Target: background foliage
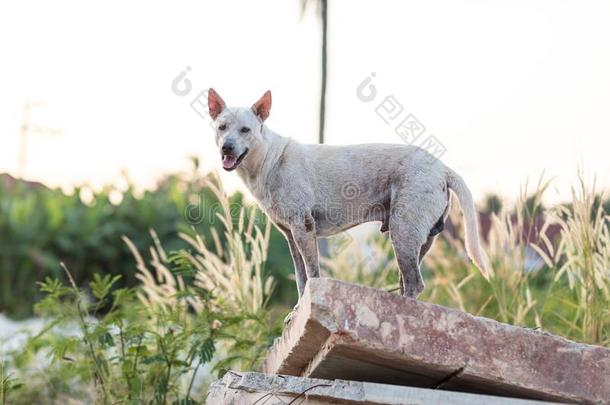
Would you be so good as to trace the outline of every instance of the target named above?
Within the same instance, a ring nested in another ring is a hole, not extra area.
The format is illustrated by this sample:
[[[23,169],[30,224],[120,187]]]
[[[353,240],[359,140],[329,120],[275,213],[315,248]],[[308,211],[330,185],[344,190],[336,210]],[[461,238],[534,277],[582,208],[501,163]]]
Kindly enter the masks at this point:
[[[199,175],[196,162],[191,172],[168,175],[160,181],[154,190],[140,193],[128,182],[127,190],[119,191],[110,187],[98,192],[93,192],[85,186],[76,189],[72,195],[66,195],[61,191],[19,182],[10,185],[0,181],[0,313],[6,313],[15,318],[23,318],[32,314],[32,304],[41,298],[36,283],[48,276],[67,281],[59,263],[64,262],[70,270],[78,286],[86,286],[94,273],[120,275],[119,286],[134,286],[136,282],[132,255],[120,237],[127,236],[139,250],[144,249],[152,243],[149,231],[153,227],[166,250],[173,251],[186,247],[186,243],[178,236],[180,232],[192,235],[196,233],[209,238],[213,229],[219,230],[222,225],[216,216],[219,209],[219,201],[208,188],[203,187],[207,177]],[[273,228],[270,236],[273,248],[267,266],[275,274],[278,285],[274,301],[287,304],[296,298],[296,291],[290,280],[292,263],[284,237]],[[237,221],[244,198],[239,192],[229,199],[233,221]],[[117,204],[111,203],[111,195],[121,193],[123,199]],[[92,194],[91,202],[85,203],[80,195]],[[260,222],[265,220],[260,211],[252,212]]]
[[[7,357],[16,376],[0,371],[0,400],[7,398],[14,404],[67,402],[113,404],[129,403],[140,404],[201,404],[212,373],[218,377],[232,368],[249,370],[256,367],[281,329],[284,311],[268,305],[276,281],[264,271],[271,234],[271,223],[257,224],[256,212],[240,208],[234,224],[229,202],[215,181],[207,181],[207,190],[219,201],[217,212],[221,233],[212,228],[210,236],[180,234],[187,248],[168,255],[155,232],[151,230],[153,245],[141,252],[127,236],[124,241],[133,255],[130,261],[138,282],[137,286],[117,288],[121,277],[95,273],[85,288],[78,287],[69,269],[61,265],[68,282],[49,277],[37,284],[44,296],[35,306],[36,315],[44,319],[46,324],[41,332],[28,338],[26,344],[10,353],[0,353],[0,359]]]
[[[42,332],[29,337],[25,345],[10,353],[0,353],[0,402],[23,403],[51,402],[189,404],[204,402],[206,384],[228,370],[255,370],[275,338],[281,333],[282,319],[296,299],[291,262],[283,238],[255,207],[243,207],[241,195],[226,196],[214,175],[199,178],[195,172],[167,177],[156,190],[137,197],[130,187],[119,205],[110,203],[110,189],[96,195],[95,203],[85,203],[77,196],[65,196],[53,190],[4,187],[2,225],[21,245],[3,235],[14,250],[3,249],[3,290],[23,292],[4,284],[5,280],[26,284],[30,291],[41,290],[34,312],[47,323]],[[487,199],[485,248],[493,264],[493,276],[487,281],[464,256],[461,214],[455,203],[449,226],[423,261],[426,287],[420,299],[452,307],[514,325],[545,330],[581,342],[610,346],[610,220],[603,194],[580,178],[569,202],[549,208],[541,204],[550,183],[541,180],[531,192],[524,191],[511,206],[494,196]],[[391,291],[397,291],[397,268],[389,238],[375,232],[364,245],[343,234],[328,241],[328,255],[321,260],[323,275]],[[190,224],[185,215],[197,195],[204,199],[204,216]],[[7,309],[31,305],[32,296],[2,296]],[[23,266],[23,273],[10,273],[10,266]],[[160,226],[148,229],[157,220]],[[67,268],[57,265],[63,259]]]

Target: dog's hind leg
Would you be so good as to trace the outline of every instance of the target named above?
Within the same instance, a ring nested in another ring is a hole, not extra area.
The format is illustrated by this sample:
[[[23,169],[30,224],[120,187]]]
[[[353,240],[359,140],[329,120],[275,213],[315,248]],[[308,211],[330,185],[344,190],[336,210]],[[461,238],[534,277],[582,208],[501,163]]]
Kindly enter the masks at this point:
[[[402,295],[408,297],[415,298],[424,290],[424,283],[420,271],[420,253],[429,248],[428,242],[431,246],[432,240],[428,241],[428,237],[433,221],[428,221],[421,213],[414,204],[403,204],[395,204],[390,215],[390,234],[400,272],[400,290]]]
[[[424,257],[431,247],[434,240],[435,236],[429,235],[423,245],[421,246],[419,254],[419,266],[420,264],[420,267]]]
[[[447,205],[442,215],[434,225],[431,229],[425,242],[422,246],[420,250],[419,256],[419,260],[420,266],[424,257],[431,247],[435,237],[443,231],[448,217],[451,206],[451,197],[447,189]]]
[[[430,231],[424,244],[421,246],[419,254],[419,262],[420,266],[424,257],[431,247],[434,240],[437,235],[441,233],[444,228],[445,217],[441,217],[435,224]]]
[[[413,229],[407,230],[403,228],[409,228],[409,224],[403,224],[403,227],[391,226],[391,237],[400,272],[400,287],[401,295],[413,298],[415,298],[424,290],[424,284],[419,267],[419,255],[421,247],[424,243],[425,235],[423,238],[416,234]]]

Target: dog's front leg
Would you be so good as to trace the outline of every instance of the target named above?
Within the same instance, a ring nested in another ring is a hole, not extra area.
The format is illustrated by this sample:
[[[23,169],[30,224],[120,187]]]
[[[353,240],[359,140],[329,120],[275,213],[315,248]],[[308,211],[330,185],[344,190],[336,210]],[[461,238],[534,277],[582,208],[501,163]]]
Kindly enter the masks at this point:
[[[286,231],[285,235],[288,242],[290,251],[293,261],[298,292],[300,298],[303,294],[304,289],[307,278],[306,267],[300,252],[297,246],[291,231]]]
[[[288,242],[293,261],[298,292],[299,296],[298,297],[297,303],[290,313],[284,318],[284,323],[287,324],[291,321],[299,305],[300,299],[303,294],[304,289],[307,279],[306,269],[304,261],[295,241],[291,231],[287,230],[284,232]]]
[[[291,312],[284,318],[284,323],[289,323],[297,310],[307,280],[312,277],[319,277],[318,253],[316,237],[311,225],[314,222],[312,217],[311,222],[307,221],[307,226],[303,226],[297,225],[290,230],[286,230],[285,233],[293,259],[297,284],[299,295],[299,300]]]
[[[296,224],[290,228],[297,247],[304,261],[306,269],[307,279],[320,277],[319,276],[318,247],[315,229],[315,223],[312,217],[309,214],[302,223]]]

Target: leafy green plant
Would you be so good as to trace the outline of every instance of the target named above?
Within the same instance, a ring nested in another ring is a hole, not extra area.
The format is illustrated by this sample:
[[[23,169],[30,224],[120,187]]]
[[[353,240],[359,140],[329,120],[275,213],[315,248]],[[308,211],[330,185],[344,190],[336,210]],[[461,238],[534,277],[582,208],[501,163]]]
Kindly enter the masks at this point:
[[[96,276],[89,285],[93,298],[76,286],[70,276],[70,285],[65,285],[56,280],[50,279],[40,283],[41,288],[47,295],[37,306],[38,313],[50,319],[53,330],[76,330],[72,333],[53,332],[50,327],[46,332],[31,339],[26,350],[40,351],[43,347],[47,347],[51,363],[45,372],[58,373],[62,382],[77,381],[77,390],[71,389],[69,384],[62,387],[47,384],[37,388],[42,394],[56,399],[63,395],[78,397],[89,397],[99,403],[107,404],[120,402],[165,404],[170,400],[192,401],[190,390],[182,390],[180,382],[196,363],[198,368],[203,364],[210,362],[215,352],[217,321],[214,313],[207,312],[194,319],[180,308],[162,312],[139,303],[135,295],[135,290],[125,288],[117,289],[110,293],[118,277]],[[111,308],[102,315],[96,311],[109,304]],[[192,373],[190,387],[197,373]]]
[[[262,230],[256,223],[256,218],[242,207],[237,224],[233,224],[229,201],[217,183],[212,181],[207,185],[221,203],[218,214],[225,231],[223,241],[214,233],[215,251],[209,250],[202,236],[181,235],[192,248],[167,255],[156,233],[152,231],[153,246],[149,248],[150,258],[147,263],[130,238],[123,238],[136,260],[136,277],[141,283],[135,288],[118,287],[120,276],[95,274],[86,289],[80,288],[64,265],[67,284],[49,277],[38,284],[45,297],[36,306],[36,313],[49,321],[44,331],[30,339],[25,349],[13,357],[13,365],[32,386],[17,402],[28,403],[49,399],[57,403],[69,398],[102,404],[133,403],[165,404],[170,403],[190,404],[199,403],[202,397],[201,370],[206,368],[221,375],[230,368],[250,370],[258,365],[270,344],[281,331],[283,311],[268,307],[274,280],[264,274],[270,235],[270,224],[266,223]],[[50,362],[39,372],[32,371],[32,366],[41,354],[47,355]]]
[[[8,399],[11,394],[20,389],[23,385],[9,373],[7,373],[5,362],[0,362],[0,405],[5,405],[8,403]]]

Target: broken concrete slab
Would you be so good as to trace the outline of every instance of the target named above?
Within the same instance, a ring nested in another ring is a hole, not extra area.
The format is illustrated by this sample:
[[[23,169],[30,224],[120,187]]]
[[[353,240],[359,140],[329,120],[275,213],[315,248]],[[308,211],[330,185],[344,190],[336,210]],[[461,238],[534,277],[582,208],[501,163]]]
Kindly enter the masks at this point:
[[[285,374],[315,378],[355,380],[486,394],[573,403],[610,404],[610,349],[578,343],[543,332],[504,324],[451,309],[406,298],[379,290],[349,284],[326,278],[309,280],[297,310],[282,336],[271,349],[262,368],[267,374]]]
[[[289,376],[280,376],[249,372],[243,373],[229,371],[223,378],[212,384],[206,398],[206,404],[213,405],[228,404],[237,405],[268,404],[284,404],[293,403],[315,405],[332,403],[343,404],[388,405],[395,404],[430,405],[524,405],[549,404],[549,402],[534,401],[437,390],[352,381],[314,379]]]

